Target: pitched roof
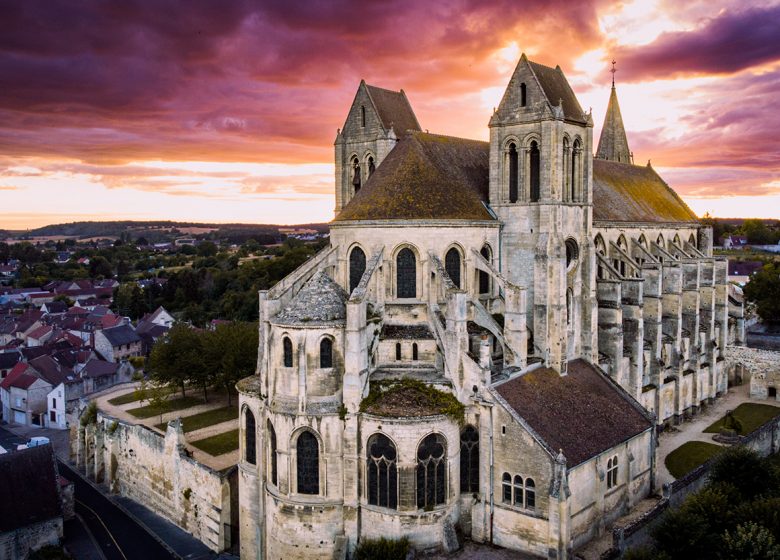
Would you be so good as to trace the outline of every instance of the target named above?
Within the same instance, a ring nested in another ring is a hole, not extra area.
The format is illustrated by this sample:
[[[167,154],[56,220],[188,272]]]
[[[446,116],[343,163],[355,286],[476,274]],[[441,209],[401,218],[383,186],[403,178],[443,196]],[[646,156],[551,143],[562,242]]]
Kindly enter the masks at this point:
[[[54,386],[56,386],[65,381],[68,377],[73,375],[72,369],[64,367],[48,355],[44,355],[30,361],[28,365],[32,366],[42,379]]]
[[[568,375],[562,376],[551,368],[540,368],[496,386],[495,390],[518,415],[522,417],[553,451],[562,450],[567,459],[568,466],[573,467],[651,428],[653,423],[639,410],[639,405],[633,404],[627,395],[591,364],[579,358],[568,363]]]
[[[111,345],[115,347],[117,346],[139,342],[141,339],[133,329],[133,328],[127,325],[121,325],[114,327],[105,329],[101,331]]]
[[[42,522],[62,515],[62,509],[58,487],[58,478],[51,445],[44,445],[0,455],[0,478],[3,482],[0,486],[0,533],[11,531],[33,524]]]
[[[528,64],[536,77],[547,99],[552,106],[558,106],[561,101],[565,120],[581,123],[587,122],[584,113],[573,91],[559,65],[553,68],[528,60]]]
[[[12,368],[8,374],[0,383],[0,388],[7,390],[11,388],[16,380],[26,373],[29,366],[26,362],[19,362]]]
[[[630,163],[631,161],[631,155],[614,84],[613,84],[602,130],[600,136],[597,152],[595,157],[600,159]]]
[[[346,320],[346,302],[349,295],[323,271],[317,271],[298,292],[293,298],[289,305],[273,318],[273,323],[291,325],[322,325],[341,324]]]
[[[53,331],[53,327],[47,325],[43,325],[33,330],[33,331],[28,334],[28,338],[39,339],[49,334]]]
[[[398,91],[398,92],[366,84],[365,86],[369,96],[377,111],[379,117],[385,130],[389,130],[392,127],[397,136],[401,136],[408,130],[420,131],[421,127],[403,90]]]
[[[4,352],[0,353],[0,369],[7,369],[11,368],[18,363],[21,359],[21,353],[13,351],[15,352]]]
[[[333,221],[432,219],[494,220],[483,202],[487,200],[489,177],[489,143],[420,132],[410,132],[401,139],[381,163],[362,188]]]
[[[116,363],[96,359],[92,358],[85,366],[82,370],[82,374],[88,377],[94,378],[103,376],[114,375],[118,369],[119,365]]]
[[[687,222],[698,222],[697,217],[675,192],[661,178],[650,165],[642,166],[599,159],[593,159],[593,221],[642,222],[659,222],[664,223]]]

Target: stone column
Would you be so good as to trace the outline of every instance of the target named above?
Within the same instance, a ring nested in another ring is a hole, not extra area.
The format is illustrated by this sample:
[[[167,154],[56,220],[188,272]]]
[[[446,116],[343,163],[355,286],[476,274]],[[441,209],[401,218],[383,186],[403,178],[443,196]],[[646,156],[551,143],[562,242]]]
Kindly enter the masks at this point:
[[[598,333],[599,352],[609,357],[611,362],[611,366],[609,374],[616,382],[625,388],[626,382],[621,367],[623,352],[623,321],[621,299],[621,282],[617,280],[597,279]]]
[[[507,283],[504,289],[505,307],[503,335],[507,345],[511,348],[512,356],[512,362],[507,364],[505,355],[505,366],[525,367],[527,363],[527,338],[525,290],[512,284]]]

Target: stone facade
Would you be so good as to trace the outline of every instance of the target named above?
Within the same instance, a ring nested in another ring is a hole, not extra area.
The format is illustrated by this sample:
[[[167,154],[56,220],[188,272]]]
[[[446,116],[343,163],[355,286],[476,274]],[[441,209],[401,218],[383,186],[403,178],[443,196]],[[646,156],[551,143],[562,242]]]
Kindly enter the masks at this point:
[[[63,535],[63,518],[59,517],[38,523],[32,524],[10,532],[0,533],[0,558],[7,560],[26,560],[32,552],[48,545],[58,546]]]
[[[144,426],[125,423],[98,412],[97,423],[79,428],[77,462],[95,482],[106,485],[108,490],[130,498],[152,510],[193,535],[214,551],[230,550],[237,539],[237,473],[235,468],[217,472],[189,457],[184,444],[184,436],[179,421],[171,421],[164,437]]]
[[[746,347],[737,347],[729,346],[726,352],[727,357],[734,366],[736,380],[742,382],[749,378],[751,398],[766,399],[773,401],[780,401],[778,397],[778,388],[780,388],[780,352]]]
[[[621,139],[620,161],[593,160],[592,116],[583,112],[561,70],[542,66],[522,57],[492,118],[489,144],[423,133],[404,94],[361,84],[336,142],[336,218],[331,225],[330,245],[270,290],[259,293],[259,341],[257,374],[238,383],[240,410],[239,512],[242,559],[344,558],[363,539],[407,536],[415,548],[454,550],[458,545],[457,530],[478,542],[488,542],[547,558],[566,558],[655,489],[656,424],[679,421],[728,387],[724,353],[730,337],[740,337],[741,302],[728,296],[725,261],[712,257],[711,234],[652,169],[624,162],[628,147]],[[625,130],[612,131],[612,138],[625,138]]]

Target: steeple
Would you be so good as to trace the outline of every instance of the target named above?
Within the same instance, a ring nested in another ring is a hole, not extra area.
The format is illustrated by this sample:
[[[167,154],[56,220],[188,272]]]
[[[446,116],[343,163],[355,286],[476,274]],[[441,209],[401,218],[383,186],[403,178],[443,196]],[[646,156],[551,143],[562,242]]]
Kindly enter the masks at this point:
[[[596,158],[613,161],[628,163],[632,163],[632,156],[629,149],[625,130],[618,102],[613,74],[617,71],[614,67],[614,60],[612,70],[613,78],[610,98],[607,109],[604,122],[599,141]]]

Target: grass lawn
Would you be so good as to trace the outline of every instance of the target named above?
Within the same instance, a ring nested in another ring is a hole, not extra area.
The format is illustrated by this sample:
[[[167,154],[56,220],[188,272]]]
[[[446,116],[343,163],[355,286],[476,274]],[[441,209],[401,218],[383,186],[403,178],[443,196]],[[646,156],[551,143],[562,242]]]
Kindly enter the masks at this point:
[[[137,418],[142,419],[148,418],[169,412],[180,410],[199,405],[204,403],[203,398],[189,396],[181,398],[168,400],[159,405],[148,405],[141,407],[127,410],[128,413]]]
[[[128,393],[108,400],[110,404],[117,406],[123,405],[139,401],[138,395],[138,391],[132,391]],[[180,391],[180,387],[167,387],[162,390],[169,393],[173,393],[177,391]]]
[[[221,455],[238,449],[239,445],[238,436],[240,430],[236,429],[206,438],[190,442],[189,443],[195,447],[213,456]]]
[[[769,420],[780,414],[780,407],[765,404],[747,403],[742,403],[733,411],[733,415],[742,423],[742,429],[739,435],[745,435],[750,433],[762,425]],[[703,431],[707,433],[719,433],[726,415],[712,424]]]
[[[238,418],[238,406],[228,406],[181,418],[183,430],[186,433],[198,430],[210,426]],[[167,427],[167,423],[161,423],[154,426],[159,429],[165,431]]]
[[[723,449],[721,446],[704,442],[692,441],[682,445],[670,453],[665,460],[665,465],[670,472],[677,480],[700,465],[704,463]]]

